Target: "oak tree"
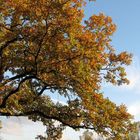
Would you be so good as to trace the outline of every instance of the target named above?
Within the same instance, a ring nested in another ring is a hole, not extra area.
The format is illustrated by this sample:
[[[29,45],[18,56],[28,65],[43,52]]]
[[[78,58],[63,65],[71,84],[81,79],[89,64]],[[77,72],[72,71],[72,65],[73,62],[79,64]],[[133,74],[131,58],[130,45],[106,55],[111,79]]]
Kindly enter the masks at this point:
[[[42,121],[47,128],[46,132],[48,139],[58,140],[62,134],[62,130],[67,126],[77,130],[84,128],[93,130],[100,134],[117,140],[127,138],[129,132],[132,128],[131,121],[132,117],[127,111],[126,107],[123,105],[118,106],[107,98],[104,98],[101,89],[102,81],[113,83],[115,85],[120,85],[128,82],[124,66],[130,64],[131,60],[131,54],[124,52],[117,54],[111,44],[111,37],[116,29],[116,25],[112,21],[111,17],[102,14],[97,15],[93,15],[88,19],[84,21],[84,7],[86,4],[86,0],[0,0],[0,114],[4,116],[27,116],[34,121]],[[57,94],[63,96],[65,104],[54,101],[54,96]]]

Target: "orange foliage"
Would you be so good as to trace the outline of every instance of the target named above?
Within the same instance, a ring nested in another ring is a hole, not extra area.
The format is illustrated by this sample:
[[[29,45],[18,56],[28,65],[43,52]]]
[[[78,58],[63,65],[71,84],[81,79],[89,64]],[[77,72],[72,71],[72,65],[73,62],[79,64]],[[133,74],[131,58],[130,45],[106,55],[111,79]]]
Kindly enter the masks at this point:
[[[84,15],[84,5],[86,4],[85,0],[1,0],[0,3],[0,60],[0,91],[1,95],[0,102],[1,103],[0,108],[1,113],[10,113],[11,116],[21,114],[29,116],[33,120],[40,120],[44,122],[44,124],[52,128],[49,121],[47,123],[45,117],[54,120],[58,120],[65,126],[69,126],[75,129],[78,128],[87,128],[95,130],[97,132],[117,140],[127,136],[131,127],[131,120],[132,116],[129,114],[124,106],[117,106],[108,99],[104,98],[100,92],[102,80],[105,80],[119,86],[124,83],[128,83],[124,66],[130,64],[132,55],[124,52],[117,54],[110,44],[112,35],[116,29],[116,25],[112,21],[111,17],[105,16],[102,12],[98,15],[92,15],[83,25],[82,23]],[[68,102],[68,106],[53,103],[48,97],[47,95],[42,97],[42,93],[49,90],[53,93],[55,90],[59,94],[65,97]],[[37,117],[42,115],[44,117]],[[32,111],[32,114],[28,114]],[[43,111],[39,113],[35,112]]]

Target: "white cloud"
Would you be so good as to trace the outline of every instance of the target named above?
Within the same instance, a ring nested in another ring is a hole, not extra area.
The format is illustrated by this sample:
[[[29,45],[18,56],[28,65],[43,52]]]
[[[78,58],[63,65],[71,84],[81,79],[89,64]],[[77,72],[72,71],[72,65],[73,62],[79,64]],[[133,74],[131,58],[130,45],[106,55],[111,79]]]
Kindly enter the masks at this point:
[[[8,139],[13,140],[23,140],[27,139],[34,140],[36,136],[40,134],[44,134],[45,128],[42,124],[43,123],[36,122],[38,123],[32,122],[33,121],[27,119],[27,117],[11,117],[7,119],[4,117],[0,117],[0,119],[2,122],[2,129],[0,129],[0,133],[4,140],[10,140]]]
[[[126,90],[133,90],[133,93],[140,93],[140,59],[138,57],[134,57],[133,60],[133,62],[130,66],[126,67],[127,77],[128,78],[130,82],[129,85],[126,85],[126,84],[119,87]]]
[[[140,58],[136,56],[133,58],[132,64],[130,66],[126,66],[125,70],[126,68],[127,77],[126,75],[127,79],[131,82],[127,85],[128,84],[124,84],[120,86],[114,86],[110,83],[103,82],[103,85],[102,85],[104,89],[109,88],[116,88],[120,90],[123,90],[124,93],[127,93],[127,91],[130,91],[134,93],[140,94]]]
[[[8,122],[10,123],[5,123],[3,124],[4,126],[1,130],[2,133],[14,135],[21,135],[22,134],[22,130],[20,125],[17,123],[10,121]]]
[[[61,140],[78,140],[80,135],[82,135],[83,131],[84,130],[76,131],[73,129],[69,127],[68,127],[62,132],[64,132]]]
[[[128,106],[128,112],[133,115],[135,116],[135,120],[138,121],[136,120],[140,120],[140,101],[139,103],[138,101]]]

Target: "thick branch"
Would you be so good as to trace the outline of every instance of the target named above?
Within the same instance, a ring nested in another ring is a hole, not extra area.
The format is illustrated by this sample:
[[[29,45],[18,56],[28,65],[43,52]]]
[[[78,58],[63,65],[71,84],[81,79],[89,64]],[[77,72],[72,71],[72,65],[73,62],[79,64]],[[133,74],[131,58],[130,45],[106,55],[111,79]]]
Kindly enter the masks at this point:
[[[23,39],[24,38],[16,37],[14,38],[13,39],[8,41],[3,45],[0,47],[0,56],[1,56],[3,49],[4,49],[12,43],[16,42],[14,41],[19,41]]]
[[[17,114],[13,114],[0,112],[0,116],[7,116],[8,117],[13,116],[18,117],[22,116],[23,117],[27,117],[31,115],[38,115],[44,118],[49,119],[55,120],[60,122],[61,123],[65,126],[72,127],[70,128],[77,129],[87,129],[94,130],[96,129],[92,126],[87,126],[83,124],[79,125],[75,125],[71,124],[68,122],[64,121],[61,117],[57,116],[52,116],[54,115],[51,116],[44,113],[40,111],[36,110],[35,111],[23,112],[25,113]]]
[[[20,88],[20,87],[26,80],[31,79],[36,77],[34,76],[29,76],[27,77],[26,77],[20,81],[20,82],[17,88],[12,90],[10,93],[5,96],[3,100],[1,106],[0,104],[0,108],[5,108],[6,107],[6,103],[9,97],[18,92]]]

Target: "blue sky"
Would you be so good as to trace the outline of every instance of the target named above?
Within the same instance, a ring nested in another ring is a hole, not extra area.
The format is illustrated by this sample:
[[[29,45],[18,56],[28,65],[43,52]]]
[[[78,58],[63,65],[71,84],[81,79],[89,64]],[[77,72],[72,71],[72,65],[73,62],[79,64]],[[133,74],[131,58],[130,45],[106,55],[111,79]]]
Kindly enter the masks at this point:
[[[130,80],[130,85],[126,86],[126,85],[119,87],[115,87],[109,84],[103,83],[103,86],[102,91],[104,92],[104,96],[109,98],[118,105],[122,103],[126,104],[128,108],[128,111],[134,115],[136,121],[140,120],[140,108],[139,110],[140,104],[140,48],[139,50],[140,42],[139,44],[140,38],[140,0],[98,0],[94,3],[92,2],[88,3],[85,9],[85,18],[89,17],[93,14],[97,14],[101,12],[105,14],[106,15],[111,16],[114,22],[117,26],[117,30],[113,36],[112,39],[112,45],[116,48],[117,52],[126,51],[127,51],[133,54],[133,61],[132,65],[127,68],[128,77]],[[5,140],[18,140],[22,140],[21,137],[25,138],[30,137],[31,139],[29,140],[34,140],[33,136],[37,133],[42,131],[43,127],[39,124],[35,124],[30,122],[25,123],[25,119],[18,120],[14,119],[7,120],[3,119],[5,124],[3,129],[1,133],[4,139]],[[77,140],[78,136],[73,131],[69,130],[65,132],[65,140]],[[74,137],[70,138],[72,137],[71,136],[67,134],[74,134]],[[13,130],[13,125],[18,127],[14,128],[15,132]],[[19,135],[17,135],[16,130],[17,130],[18,134],[20,133],[20,137],[19,139]]]

